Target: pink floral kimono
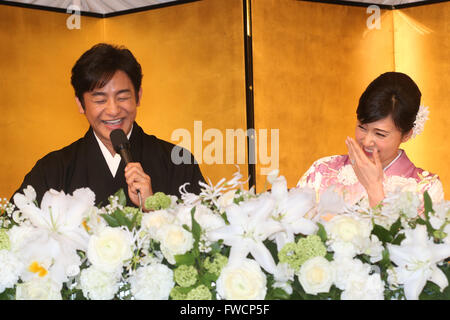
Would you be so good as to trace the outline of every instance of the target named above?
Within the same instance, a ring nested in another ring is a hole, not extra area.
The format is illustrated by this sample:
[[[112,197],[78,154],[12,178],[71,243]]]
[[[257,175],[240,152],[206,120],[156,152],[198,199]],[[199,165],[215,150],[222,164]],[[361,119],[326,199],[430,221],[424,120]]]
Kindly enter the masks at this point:
[[[316,190],[317,199],[320,199],[320,195],[330,186],[334,186],[336,192],[343,196],[345,201],[348,205],[352,205],[361,200],[368,199],[367,193],[364,187],[360,184],[352,167],[348,155],[337,155],[322,158],[314,162],[313,164],[298,182],[297,187],[309,187]],[[427,189],[434,203],[444,200],[444,196],[443,187],[437,175],[435,175],[416,167],[409,159],[404,151],[400,149],[399,154],[384,170],[384,190],[386,195],[395,191],[410,191],[417,192],[421,194]]]

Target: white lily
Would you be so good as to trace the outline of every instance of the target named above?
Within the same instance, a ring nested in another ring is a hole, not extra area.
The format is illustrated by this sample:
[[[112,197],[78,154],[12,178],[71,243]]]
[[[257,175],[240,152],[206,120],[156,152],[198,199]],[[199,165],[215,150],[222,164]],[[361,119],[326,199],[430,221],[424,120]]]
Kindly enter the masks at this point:
[[[74,191],[73,195],[66,195],[63,191],[59,192],[52,189],[46,192],[43,197],[41,203],[41,208],[37,207],[26,195],[18,194],[14,194],[14,202],[24,215],[31,223],[33,227],[33,234],[32,241],[22,247],[23,254],[23,258],[30,261],[24,261],[26,265],[34,261],[38,263],[42,261],[53,261],[50,265],[46,263],[42,264],[43,268],[48,269],[52,277],[59,281],[66,281],[68,276],[71,276],[77,273],[77,268],[81,262],[76,250],[86,251],[88,246],[89,236],[87,232],[82,225],[83,219],[90,209],[94,205],[95,195],[88,187]],[[33,192],[28,186],[28,193]]]
[[[426,227],[422,225],[417,225],[415,229],[408,229],[404,230],[406,238],[402,241],[401,245],[396,245],[388,244],[388,248],[391,260],[397,265],[395,271],[398,277],[398,282],[404,285],[404,289],[405,295],[408,300],[417,300],[427,281],[431,281],[437,284],[442,290],[448,286],[448,281],[444,273],[435,265],[450,256],[450,244],[435,244],[432,240],[428,238]]]
[[[300,233],[306,235],[314,234],[317,231],[318,227],[316,223],[304,217],[315,207],[315,193],[312,189],[306,188],[295,188],[288,191],[286,180],[283,176],[276,178],[272,178],[272,188],[271,193],[276,201],[276,209],[272,217],[281,224],[282,230],[271,237],[271,239],[275,239],[279,251],[287,243],[295,241],[295,235]]]
[[[276,269],[276,265],[270,252],[263,243],[268,237],[282,230],[282,226],[276,221],[270,218],[276,202],[268,195],[263,195],[255,199],[251,199],[240,203],[240,205],[233,204],[227,208],[226,213],[229,225],[207,232],[207,238],[211,241],[216,241],[223,239],[226,245],[231,246],[229,261],[239,261],[246,258],[249,252],[257,262],[268,272],[273,274]]]

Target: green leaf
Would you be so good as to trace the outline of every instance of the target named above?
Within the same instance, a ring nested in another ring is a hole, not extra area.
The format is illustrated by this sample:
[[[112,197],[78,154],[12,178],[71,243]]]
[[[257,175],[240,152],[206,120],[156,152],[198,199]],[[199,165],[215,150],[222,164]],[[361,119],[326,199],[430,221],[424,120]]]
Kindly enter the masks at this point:
[[[430,212],[434,212],[433,208],[432,207],[432,201],[427,191],[425,191],[424,194],[424,205],[425,223],[427,230],[427,231],[430,236],[434,236],[434,233],[435,229],[431,226],[429,214]]]
[[[389,230],[390,233],[392,237],[395,237],[399,231],[401,227],[401,217],[399,217],[391,226]]]
[[[397,236],[392,242],[392,244],[396,245],[400,245],[402,241],[406,238],[405,234],[402,233],[398,235]]]
[[[425,190],[424,195],[424,204],[425,214],[427,218],[427,221],[429,218],[428,213],[430,212],[434,212],[432,205],[432,201],[430,196],[427,190],[426,192]]]
[[[376,235],[380,241],[381,241],[384,243],[388,242],[389,243],[393,241],[393,238],[391,234],[388,230],[381,226],[375,223],[372,232],[372,234]]]
[[[384,249],[382,252],[382,260],[379,262],[381,267],[385,270],[389,267],[391,263],[390,259],[390,255],[388,249]]]
[[[175,259],[177,265],[194,265],[195,263],[195,257],[193,253],[191,252],[186,253],[181,255],[174,255],[174,259]]]
[[[321,223],[317,223],[317,224],[319,228],[317,232],[317,234],[321,239],[323,243],[324,241],[324,244],[327,240],[327,235],[326,231],[324,227]]]
[[[126,196],[124,191],[122,188],[118,190],[114,195],[118,197],[118,203],[123,206],[126,206]]]
[[[7,288],[1,293],[0,294],[0,300],[15,300],[16,293],[16,289],[14,288]]]
[[[271,288],[267,293],[265,299],[266,300],[289,300],[291,296],[284,290],[280,288]]]
[[[120,225],[118,221],[113,217],[111,215],[105,214],[99,214],[103,217],[110,227],[119,227]]]
[[[201,228],[197,221],[194,219],[195,211],[196,207],[193,207],[191,211],[192,232],[192,233],[194,240],[193,250],[195,257],[198,257],[200,253],[199,248],[199,244],[201,233]]]
[[[131,230],[137,225],[137,219],[140,213],[138,212],[136,213],[135,213],[131,221],[130,231]]]
[[[127,226],[127,217],[126,219],[125,215],[120,209],[116,209],[112,214],[112,215],[116,220],[119,224],[121,226]]]
[[[217,280],[219,276],[210,272],[205,272],[207,273],[202,274],[200,278],[200,282],[205,285],[210,289],[212,289],[211,283],[217,281]]]
[[[270,240],[265,240],[263,243],[264,245],[269,251],[275,262],[275,264],[278,264],[279,260],[278,255],[278,251],[277,246],[275,242]]]

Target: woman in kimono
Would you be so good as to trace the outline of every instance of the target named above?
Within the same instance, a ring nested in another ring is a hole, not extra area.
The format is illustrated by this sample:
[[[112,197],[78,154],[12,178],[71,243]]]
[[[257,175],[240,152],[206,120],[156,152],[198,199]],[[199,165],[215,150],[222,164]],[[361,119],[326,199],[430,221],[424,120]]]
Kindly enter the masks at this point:
[[[354,139],[347,137],[346,142],[349,154],[325,157],[316,161],[298,182],[298,187],[310,187],[315,190],[318,198],[326,190],[331,187],[344,198],[346,204],[352,205],[358,202],[368,200],[368,204],[373,207],[379,204],[390,192],[399,191],[413,191],[422,194],[426,189],[435,203],[444,199],[443,188],[438,176],[415,166],[409,159],[404,150],[400,149],[400,145],[421,132],[427,117],[428,111],[426,107],[420,106],[421,92],[412,79],[405,74],[396,72],[386,72],[371,82],[360,98],[356,112],[357,120]]]

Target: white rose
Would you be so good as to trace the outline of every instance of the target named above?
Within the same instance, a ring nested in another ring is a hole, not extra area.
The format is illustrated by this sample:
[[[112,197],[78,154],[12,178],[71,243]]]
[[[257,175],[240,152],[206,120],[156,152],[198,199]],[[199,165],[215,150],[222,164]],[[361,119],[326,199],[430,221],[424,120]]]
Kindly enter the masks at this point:
[[[80,277],[80,285],[84,296],[89,299],[96,300],[109,300],[113,299],[115,295],[119,288],[118,279],[119,274],[114,272],[112,273],[99,270],[93,266],[89,267],[89,268],[82,270]]]
[[[16,300],[62,300],[61,292],[62,286],[54,281],[49,277],[42,278],[36,277],[30,281],[22,283],[17,285],[16,290]]]
[[[167,300],[171,291],[174,286],[173,275],[173,271],[163,264],[155,263],[139,268],[133,276],[129,280],[131,287],[131,291],[134,297],[138,300]]]
[[[159,230],[163,225],[170,224],[174,221],[175,217],[172,214],[165,210],[158,210],[144,214],[142,220],[141,224],[148,232],[151,237],[155,239],[156,237],[157,230]]]
[[[338,241],[351,242],[359,250],[361,250],[361,243],[363,243],[365,239],[369,238],[372,228],[370,221],[366,220],[358,219],[358,218],[346,215],[337,215],[327,222],[325,226],[328,235],[330,235],[331,241]]]
[[[106,272],[114,272],[121,268],[124,262],[132,257],[132,245],[133,243],[132,238],[129,232],[123,229],[118,228],[106,227],[96,235],[92,235],[89,241],[87,256],[90,262],[99,269]]]
[[[157,233],[157,238],[161,244],[160,248],[162,253],[169,263],[173,264],[177,263],[176,262],[173,255],[183,254],[187,252],[193,248],[193,244],[194,240],[191,232],[187,231],[183,227],[176,225],[163,225]]]
[[[219,277],[216,283],[218,293],[223,299],[232,300],[264,300],[266,293],[266,276],[262,271],[260,265],[255,260],[245,259],[232,264],[229,264],[223,268]]]
[[[324,292],[328,292],[330,288],[334,281],[334,271],[329,261],[323,257],[317,256],[306,261],[301,267],[297,274],[299,281],[306,293],[315,295],[316,294]]]

